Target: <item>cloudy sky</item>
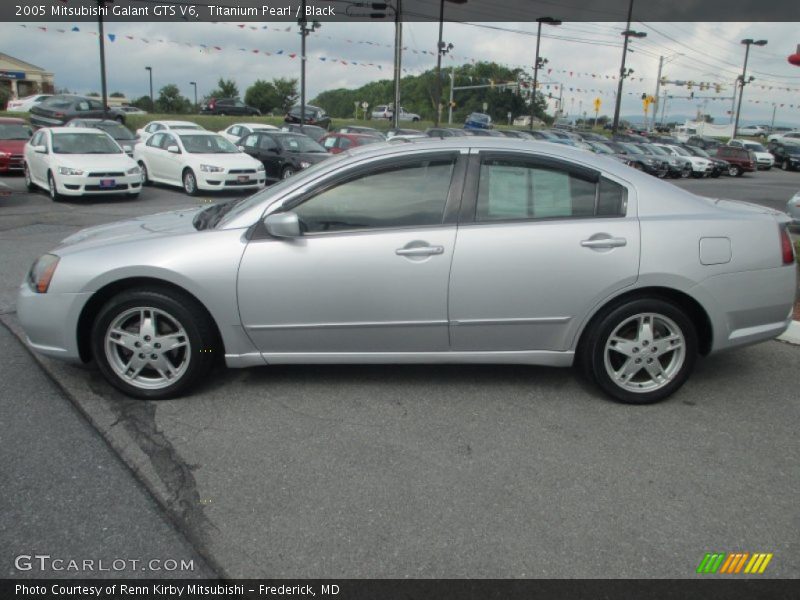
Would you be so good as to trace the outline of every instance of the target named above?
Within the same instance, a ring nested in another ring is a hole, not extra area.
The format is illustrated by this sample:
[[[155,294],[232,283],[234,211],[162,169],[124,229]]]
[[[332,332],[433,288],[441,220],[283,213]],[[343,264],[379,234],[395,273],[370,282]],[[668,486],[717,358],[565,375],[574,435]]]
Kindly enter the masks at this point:
[[[747,72],[757,78],[745,91],[742,122],[770,122],[776,104],[776,123],[800,126],[800,69],[786,62],[800,42],[797,23],[634,23],[631,28],[648,33],[645,39],[633,40],[627,66],[635,71],[624,87],[622,114],[642,114],[641,94],[655,92],[659,56],[668,57],[662,74],[669,79],[723,84],[722,96],[730,96],[744,57],[741,38],[768,39],[767,47],[753,47]],[[155,90],[168,83],[176,83],[188,98],[193,94],[189,81],[197,81],[200,96],[212,88],[220,76],[235,79],[242,93],[256,78],[299,77],[299,53],[300,39],[295,27],[287,23],[108,23],[105,30],[115,38],[106,44],[109,91],[121,91],[133,98],[149,93],[146,65],[153,66]],[[576,115],[580,110],[591,112],[593,98],[602,98],[601,114],[613,114],[613,94],[620,65],[623,23],[566,23],[559,27],[544,27],[540,54],[550,60],[539,80],[564,84],[564,109]],[[308,38],[308,98],[326,89],[358,86],[376,79],[391,78],[394,26],[389,23],[327,23]],[[80,92],[99,91],[99,66],[95,23],[30,23],[26,25],[1,23],[0,50],[54,72],[57,86]],[[531,69],[535,45],[535,25],[530,23],[445,24],[444,40],[454,44],[452,56],[445,59],[445,66],[483,60]],[[408,23],[404,25],[404,67],[410,75],[435,66],[436,23]],[[667,102],[667,115],[695,115],[699,108],[716,117],[717,122],[727,122],[731,101],[675,98]],[[669,85],[668,94],[687,97],[687,89]],[[700,92],[695,86],[695,96],[718,96],[715,91]]]

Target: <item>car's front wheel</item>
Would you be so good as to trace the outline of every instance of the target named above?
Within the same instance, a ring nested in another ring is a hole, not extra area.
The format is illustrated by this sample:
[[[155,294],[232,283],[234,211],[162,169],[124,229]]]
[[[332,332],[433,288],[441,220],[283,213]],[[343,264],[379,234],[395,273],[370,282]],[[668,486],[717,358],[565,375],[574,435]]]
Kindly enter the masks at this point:
[[[56,183],[54,176],[52,172],[48,172],[48,189],[50,197],[53,202],[59,202],[62,198],[61,194],[58,191]]]
[[[294,175],[294,169],[290,167],[285,167],[282,171],[281,175],[282,179],[287,179]]]
[[[184,393],[199,382],[212,366],[216,341],[215,330],[206,312],[190,297],[173,291],[140,289],[122,292],[107,302],[96,317],[92,331],[92,351],[101,372],[112,385],[124,393],[137,398],[156,400],[175,397]]]
[[[693,370],[697,354],[697,335],[693,323],[681,308],[667,301],[653,298],[632,300],[600,314],[589,328],[580,349],[580,361],[588,375],[604,391],[618,401],[631,404],[649,404],[665,399],[682,386]]]
[[[740,167],[736,165],[731,165],[728,169],[728,174],[732,177],[737,177],[741,175],[742,171]]]
[[[692,173],[692,171],[691,167],[687,166],[685,167],[684,167],[680,173],[680,177],[685,179],[690,177]]]
[[[782,164],[782,169],[785,171],[789,171],[790,169],[790,163],[788,159],[786,160],[784,160]]]
[[[188,195],[192,196],[196,195],[198,191],[196,175],[194,173],[191,169],[186,169],[183,174],[183,178],[182,178],[184,190]]]
[[[32,179],[29,167],[27,163],[24,163],[23,168],[25,185],[27,190],[30,192],[35,191],[36,187]]]
[[[152,182],[150,182],[148,170],[144,161],[139,161],[138,164],[141,170],[142,174],[142,185],[148,185]]]

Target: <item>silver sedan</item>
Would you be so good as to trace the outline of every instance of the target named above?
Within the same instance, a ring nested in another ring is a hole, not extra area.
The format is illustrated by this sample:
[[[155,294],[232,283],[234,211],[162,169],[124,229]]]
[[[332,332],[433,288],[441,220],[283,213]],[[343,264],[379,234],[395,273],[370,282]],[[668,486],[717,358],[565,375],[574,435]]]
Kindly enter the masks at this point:
[[[614,161],[565,146],[516,139],[465,137],[378,145],[344,153],[251,196],[206,207],[161,214],[82,230],[36,261],[20,289],[17,313],[34,349],[50,356],[79,361],[95,360],[109,382],[133,397],[154,399],[180,396],[198,383],[218,359],[233,367],[302,363],[510,363],[567,367],[577,363],[602,390],[619,401],[642,404],[665,399],[688,379],[698,356],[771,339],[787,330],[795,297],[796,273],[786,214],[746,203],[701,198]]]

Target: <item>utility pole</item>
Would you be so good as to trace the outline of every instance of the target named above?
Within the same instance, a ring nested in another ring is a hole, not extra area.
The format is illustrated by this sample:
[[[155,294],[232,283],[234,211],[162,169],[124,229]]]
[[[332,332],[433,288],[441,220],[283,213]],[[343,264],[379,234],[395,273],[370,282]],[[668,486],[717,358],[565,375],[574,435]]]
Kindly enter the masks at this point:
[[[144,70],[147,70],[149,74],[149,88],[151,104],[150,109],[153,113],[155,108],[154,104],[153,85],[153,81],[152,66],[146,66]]]
[[[99,9],[98,16],[99,42],[100,67],[101,71],[101,89],[103,109],[103,118],[107,120],[108,114],[108,102],[107,93],[106,70],[105,58],[104,39],[104,34],[103,11],[105,0],[98,0],[98,5]]]
[[[774,126],[775,122],[776,114],[777,103],[773,103],[773,111],[769,134],[770,132],[771,134],[774,130]]]
[[[448,124],[451,125],[452,123],[454,92],[455,65],[451,68],[450,79],[450,88],[448,108]]]
[[[749,38],[741,40],[741,44],[745,45],[746,49],[742,74],[739,81],[740,87],[739,96],[734,125],[733,136],[735,138],[738,132],[738,128],[739,122],[744,89],[744,86],[749,82],[746,78],[746,71],[750,48],[751,45],[764,46],[768,43],[767,40],[754,40]],[[750,81],[755,79],[751,77]]]
[[[655,92],[653,96],[654,100],[655,100],[653,110],[653,128],[655,128],[658,111],[659,96],[660,92],[660,83],[662,75],[662,70],[664,62],[664,57],[660,55],[659,60],[658,74],[657,75]]]
[[[306,105],[306,37],[321,26],[319,22],[314,21],[311,27],[307,27],[306,10],[306,0],[302,0],[301,9],[302,13],[298,19],[298,23],[300,27],[301,43],[301,101],[300,120],[301,132],[306,123],[305,113]]]
[[[647,33],[641,32],[637,32],[630,29],[634,0],[630,0],[628,9],[626,29],[622,33],[624,40],[621,66],[620,70],[617,94],[612,129],[612,133],[616,134],[618,129],[622,95],[623,85],[624,79],[633,71],[626,71],[626,59],[630,37],[645,38]]]
[[[663,127],[665,119],[665,114],[667,102],[667,90],[665,89],[664,91],[663,104],[661,108],[662,111],[661,116],[660,123],[662,127]]]
[[[401,0],[395,0],[395,37],[394,60],[394,107],[392,120],[394,128],[399,128],[400,104],[401,65],[402,63],[402,29],[401,6]]]
[[[546,63],[546,59],[542,60],[539,55],[540,51],[540,44],[542,24],[546,24],[554,26],[558,26],[562,23],[560,20],[549,17],[541,17],[537,19],[537,31],[533,82],[532,86],[529,129],[532,130],[535,116],[536,97],[538,82],[538,69]]]
[[[193,86],[194,92],[194,98],[195,110],[197,107],[197,103],[198,105],[197,98],[197,83],[193,81],[188,83]]]

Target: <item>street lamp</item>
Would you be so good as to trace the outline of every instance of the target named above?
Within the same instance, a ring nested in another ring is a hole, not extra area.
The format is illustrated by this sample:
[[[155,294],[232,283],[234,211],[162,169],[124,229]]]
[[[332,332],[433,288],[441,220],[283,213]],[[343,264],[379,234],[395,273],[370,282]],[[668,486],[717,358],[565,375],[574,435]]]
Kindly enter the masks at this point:
[[[452,50],[455,46],[451,43],[444,43],[443,38],[444,8],[445,1],[456,4],[464,4],[469,0],[440,0],[439,29],[437,48],[436,83],[435,90],[436,107],[435,126],[438,127],[440,123],[442,106],[441,98],[442,94],[441,64],[443,56]],[[396,106],[395,110],[400,110]]]
[[[188,83],[193,86],[194,90],[194,103],[196,109],[198,104],[197,91],[197,83],[193,81]]]
[[[546,24],[554,26],[560,25],[563,21],[550,17],[541,17],[536,19],[538,24],[537,29],[536,47],[534,69],[533,85],[531,93],[530,121],[528,129],[533,130],[533,123],[535,115],[535,105],[536,93],[538,82],[538,71],[540,67],[547,63],[547,59],[540,59],[539,53],[540,49],[540,41],[542,24]]]
[[[745,85],[753,81],[755,77],[746,78],[746,71],[750,49],[750,45],[763,46],[767,45],[768,41],[763,39],[761,40],[755,40],[749,38],[741,40],[741,44],[745,45],[746,49],[742,74],[738,79],[740,88],[739,92],[739,96],[734,125],[733,135],[734,139],[737,136],[743,95]]]
[[[310,27],[307,25],[306,12],[306,0],[303,0],[301,9],[302,13],[298,20],[298,25],[300,26],[301,44],[301,95],[300,126],[302,132],[305,124],[306,92],[306,37],[311,33],[320,28],[321,24],[317,21],[313,21]]]
[[[149,73],[149,88],[151,104],[151,111],[155,110],[154,109],[153,83],[153,79],[152,68],[151,66],[146,66],[145,68]]]
[[[647,33],[634,31],[630,29],[634,0],[630,0],[628,9],[626,29],[622,33],[624,40],[618,87],[615,105],[614,117],[612,127],[612,134],[616,134],[618,129],[623,85],[624,79],[630,74],[626,69],[626,58],[628,50],[629,40],[631,37],[640,38],[646,37]]]

